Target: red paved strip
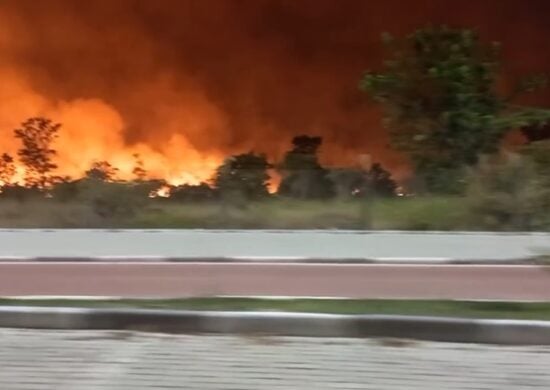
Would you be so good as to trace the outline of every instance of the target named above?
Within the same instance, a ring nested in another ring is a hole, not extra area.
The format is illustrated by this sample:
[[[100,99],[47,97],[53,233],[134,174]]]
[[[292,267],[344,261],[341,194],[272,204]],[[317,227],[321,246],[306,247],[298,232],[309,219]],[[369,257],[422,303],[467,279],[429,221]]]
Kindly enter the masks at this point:
[[[535,266],[417,265],[354,265],[280,264],[128,263],[0,263],[0,296],[40,295],[77,295],[139,297],[167,297],[233,295],[245,296],[256,295],[379,298],[501,299],[534,300],[550,300],[550,270]]]

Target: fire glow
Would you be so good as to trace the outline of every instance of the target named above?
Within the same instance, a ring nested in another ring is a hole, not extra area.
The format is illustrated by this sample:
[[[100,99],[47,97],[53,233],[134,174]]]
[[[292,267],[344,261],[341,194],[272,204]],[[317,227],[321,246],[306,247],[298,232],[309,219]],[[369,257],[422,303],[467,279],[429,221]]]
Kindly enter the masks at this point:
[[[57,152],[55,162],[58,166],[56,174],[73,178],[79,178],[97,161],[107,161],[118,169],[117,176],[121,179],[131,179],[136,162],[136,153],[143,162],[148,178],[165,180],[171,185],[188,184],[198,184],[209,179],[215,169],[224,158],[221,154],[214,152],[205,153],[200,151],[189,142],[184,133],[174,133],[165,141],[156,146],[141,142],[129,144],[124,139],[125,122],[117,110],[100,99],[78,99],[70,101],[52,101],[34,91],[25,81],[8,71],[0,69],[0,79],[11,81],[7,83],[0,83],[0,100],[4,102],[0,108],[0,132],[3,150],[16,159],[19,142],[13,135],[13,129],[17,128],[27,118],[33,116],[44,116],[62,124],[57,137],[52,146]],[[18,165],[13,181],[21,183],[24,175],[24,168]]]
[[[214,13],[211,2],[174,0],[152,1],[1,0],[0,8],[0,152],[16,157],[19,144],[12,131],[29,117],[44,116],[62,124],[56,143],[58,174],[78,179],[95,161],[107,161],[118,169],[119,179],[130,179],[135,162],[134,153],[139,155],[149,178],[162,179],[173,185],[198,183],[209,180],[227,155],[252,151],[267,154],[271,162],[276,162],[289,147],[292,137],[302,134],[322,136],[321,161],[328,166],[354,166],[360,154],[369,153],[399,178],[408,174],[407,160],[388,147],[388,139],[377,110],[366,105],[356,86],[364,70],[379,67],[383,57],[375,44],[381,32],[405,33],[428,22],[478,27],[487,38],[502,40],[508,53],[521,52],[521,56],[507,54],[509,69],[548,69],[547,42],[547,4],[529,8],[520,1],[487,0],[451,13],[447,1],[429,0],[420,3],[399,1],[369,2],[325,0],[309,1],[216,1]],[[20,181],[23,173],[19,167],[15,180]],[[512,19],[516,25],[512,30],[507,21]]]

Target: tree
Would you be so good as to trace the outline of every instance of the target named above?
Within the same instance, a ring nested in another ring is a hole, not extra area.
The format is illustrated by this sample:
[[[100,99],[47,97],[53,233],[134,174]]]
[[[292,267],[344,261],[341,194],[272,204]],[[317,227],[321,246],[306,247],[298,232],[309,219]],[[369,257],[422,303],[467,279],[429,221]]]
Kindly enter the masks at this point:
[[[3,153],[0,157],[0,186],[5,186],[11,184],[13,180],[14,176],[16,172],[16,169],[13,157],[6,153]]]
[[[110,182],[114,181],[119,170],[106,161],[97,161],[93,162],[91,168],[85,172],[85,178],[89,179],[101,181]]]
[[[420,29],[403,39],[398,40],[386,34],[383,39],[391,51],[390,59],[385,62],[385,70],[381,72],[366,72],[359,87],[384,106],[385,110],[384,122],[389,131],[392,146],[408,154],[418,175],[423,178],[428,190],[445,191],[458,191],[457,182],[462,176],[464,167],[475,165],[480,155],[496,152],[503,137],[509,130],[547,121],[550,117],[550,110],[523,107],[512,104],[514,98],[524,92],[532,91],[544,84],[546,79],[538,75],[523,79],[508,97],[502,97],[497,93],[496,84],[500,64],[498,44],[483,44],[475,32],[470,30],[440,27]]]
[[[382,167],[380,163],[374,163],[367,175],[368,184],[373,195],[384,197],[395,196],[397,187],[397,185],[391,177],[391,173]]]
[[[53,161],[57,151],[51,148],[52,142],[57,138],[59,129],[61,124],[55,124],[49,119],[41,117],[33,117],[22,123],[21,128],[14,130],[15,137],[20,139],[22,143],[22,147],[18,150],[18,155],[21,161],[26,167],[25,176],[25,182],[27,186],[43,189],[50,187],[58,178],[51,173],[58,167]]]
[[[226,159],[221,166],[217,168],[213,183],[216,190],[224,197],[241,197],[245,199],[259,199],[268,195],[268,186],[269,176],[267,170],[272,167],[268,162],[265,155],[251,152],[237,155]]]
[[[136,181],[141,182],[143,182],[147,176],[147,172],[144,167],[144,163],[139,154],[135,153],[137,154],[133,154],[134,160],[135,160],[135,164],[133,169],[132,172],[134,176]]]
[[[303,135],[292,138],[293,148],[285,154],[282,162],[278,168],[281,174],[282,178],[278,191],[280,195],[304,199],[317,198],[326,198],[334,195],[334,190],[326,169],[321,166],[318,157],[318,151],[322,143],[322,138]]]

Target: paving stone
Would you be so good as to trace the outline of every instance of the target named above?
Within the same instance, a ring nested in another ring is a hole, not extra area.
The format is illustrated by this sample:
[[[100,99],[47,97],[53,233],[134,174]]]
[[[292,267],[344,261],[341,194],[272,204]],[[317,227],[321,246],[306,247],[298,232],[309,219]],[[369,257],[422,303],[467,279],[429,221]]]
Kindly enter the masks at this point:
[[[0,390],[139,390],[143,389],[166,390],[172,389],[199,390],[321,390],[329,389],[370,390],[536,390],[550,389],[550,347],[499,346],[427,342],[387,343],[370,339],[283,337],[264,337],[258,338],[224,335],[176,335],[130,332],[96,331],[57,331],[14,329],[0,329]]]

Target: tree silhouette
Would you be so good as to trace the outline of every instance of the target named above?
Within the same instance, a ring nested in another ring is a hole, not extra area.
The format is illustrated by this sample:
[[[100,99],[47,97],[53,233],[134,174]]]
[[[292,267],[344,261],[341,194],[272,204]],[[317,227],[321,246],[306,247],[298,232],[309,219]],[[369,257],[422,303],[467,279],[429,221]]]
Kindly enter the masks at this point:
[[[266,156],[262,154],[248,153],[237,155],[227,158],[224,162],[216,171],[213,183],[216,190],[224,197],[243,197],[246,199],[258,199],[268,195],[268,185],[269,177],[267,170],[272,167],[267,161]]]
[[[382,167],[380,163],[374,163],[367,175],[369,185],[373,195],[385,197],[392,196],[396,194],[397,185],[391,177],[391,173]]]
[[[133,168],[132,172],[136,181],[141,182],[145,180],[147,176],[147,172],[144,167],[144,163],[140,155],[136,153],[133,155],[135,162],[134,168]]]
[[[33,117],[22,123],[21,128],[14,130],[15,136],[22,142],[22,146],[18,151],[18,155],[21,161],[25,166],[25,184],[30,187],[35,187],[41,189],[47,188],[54,184],[57,178],[51,174],[58,166],[52,161],[56,155],[56,151],[51,148],[51,144],[58,137],[58,131],[61,126],[59,123],[55,124],[49,119],[41,117]]]
[[[278,190],[280,195],[304,199],[313,198],[326,198],[333,195],[332,183],[328,177],[328,171],[321,166],[318,159],[318,151],[322,143],[322,138],[304,135],[295,137],[292,141],[293,148],[285,154],[282,162],[278,168],[282,176],[282,180]]]
[[[110,182],[114,181],[119,170],[115,167],[111,165],[108,161],[97,161],[92,164],[90,169],[85,172],[85,177],[89,179],[97,180],[106,182]]]
[[[6,153],[3,153],[0,157],[0,186],[5,186],[11,184],[16,171],[16,169],[13,157]]]

